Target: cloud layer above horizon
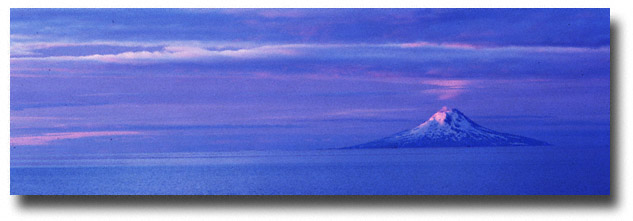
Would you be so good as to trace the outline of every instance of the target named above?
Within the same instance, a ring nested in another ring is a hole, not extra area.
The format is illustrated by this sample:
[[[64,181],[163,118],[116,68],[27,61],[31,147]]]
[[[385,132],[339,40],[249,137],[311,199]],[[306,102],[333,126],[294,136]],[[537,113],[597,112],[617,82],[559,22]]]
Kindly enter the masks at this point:
[[[415,126],[445,104],[457,107],[502,130],[562,142],[568,137],[595,132],[608,135],[610,72],[610,22],[608,9],[11,9],[11,145],[72,147],[87,144],[97,149],[112,146],[125,147],[129,151],[170,151],[212,149],[312,148],[346,146]],[[523,116],[555,116],[547,122],[532,122]],[[101,137],[117,136],[116,143],[104,142]],[[492,119],[486,116],[507,116]]]

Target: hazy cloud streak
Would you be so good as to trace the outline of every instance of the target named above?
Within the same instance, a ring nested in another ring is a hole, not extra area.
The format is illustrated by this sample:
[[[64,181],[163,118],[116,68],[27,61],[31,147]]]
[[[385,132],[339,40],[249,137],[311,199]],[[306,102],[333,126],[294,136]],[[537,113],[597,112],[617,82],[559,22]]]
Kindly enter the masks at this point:
[[[133,135],[138,135],[142,133],[135,131],[91,131],[89,132],[73,132],[51,133],[46,133],[42,135],[36,136],[12,137],[10,141],[11,145],[46,145],[53,141],[59,140],[72,139],[84,138],[89,137],[114,136]]]

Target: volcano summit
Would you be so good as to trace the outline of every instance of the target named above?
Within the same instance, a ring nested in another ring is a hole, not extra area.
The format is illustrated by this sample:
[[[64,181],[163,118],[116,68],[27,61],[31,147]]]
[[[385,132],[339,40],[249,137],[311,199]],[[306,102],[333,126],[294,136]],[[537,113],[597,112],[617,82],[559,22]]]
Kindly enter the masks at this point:
[[[521,136],[498,132],[481,126],[471,120],[458,110],[444,107],[440,110],[431,116],[427,121],[412,129],[404,131],[382,139],[367,143],[349,147],[354,149],[359,148],[402,148],[425,147],[464,147],[487,146],[540,146],[549,145],[548,143],[541,141]]]

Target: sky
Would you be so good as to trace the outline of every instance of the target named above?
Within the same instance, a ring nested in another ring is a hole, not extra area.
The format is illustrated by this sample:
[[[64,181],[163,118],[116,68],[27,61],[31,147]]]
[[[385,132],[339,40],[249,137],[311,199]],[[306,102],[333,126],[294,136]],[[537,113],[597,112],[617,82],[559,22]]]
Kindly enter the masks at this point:
[[[344,147],[375,140],[419,125],[444,106],[455,107],[480,125],[499,131],[526,136],[558,145],[610,145],[610,28],[609,9],[11,9],[10,34],[10,130],[12,154],[227,151],[280,149],[295,150]]]

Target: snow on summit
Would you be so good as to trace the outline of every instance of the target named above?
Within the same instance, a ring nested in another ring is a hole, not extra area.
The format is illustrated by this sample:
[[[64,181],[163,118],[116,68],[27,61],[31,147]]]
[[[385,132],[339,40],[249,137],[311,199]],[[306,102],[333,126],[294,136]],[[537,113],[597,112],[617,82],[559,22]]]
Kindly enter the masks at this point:
[[[401,132],[385,138],[364,144],[353,146],[347,148],[391,148],[414,147],[463,147],[486,146],[532,146],[549,145],[548,143],[541,141],[521,136],[499,132],[483,127],[472,121],[461,112],[455,108],[451,109],[445,106],[430,117],[427,121],[412,129]]]

